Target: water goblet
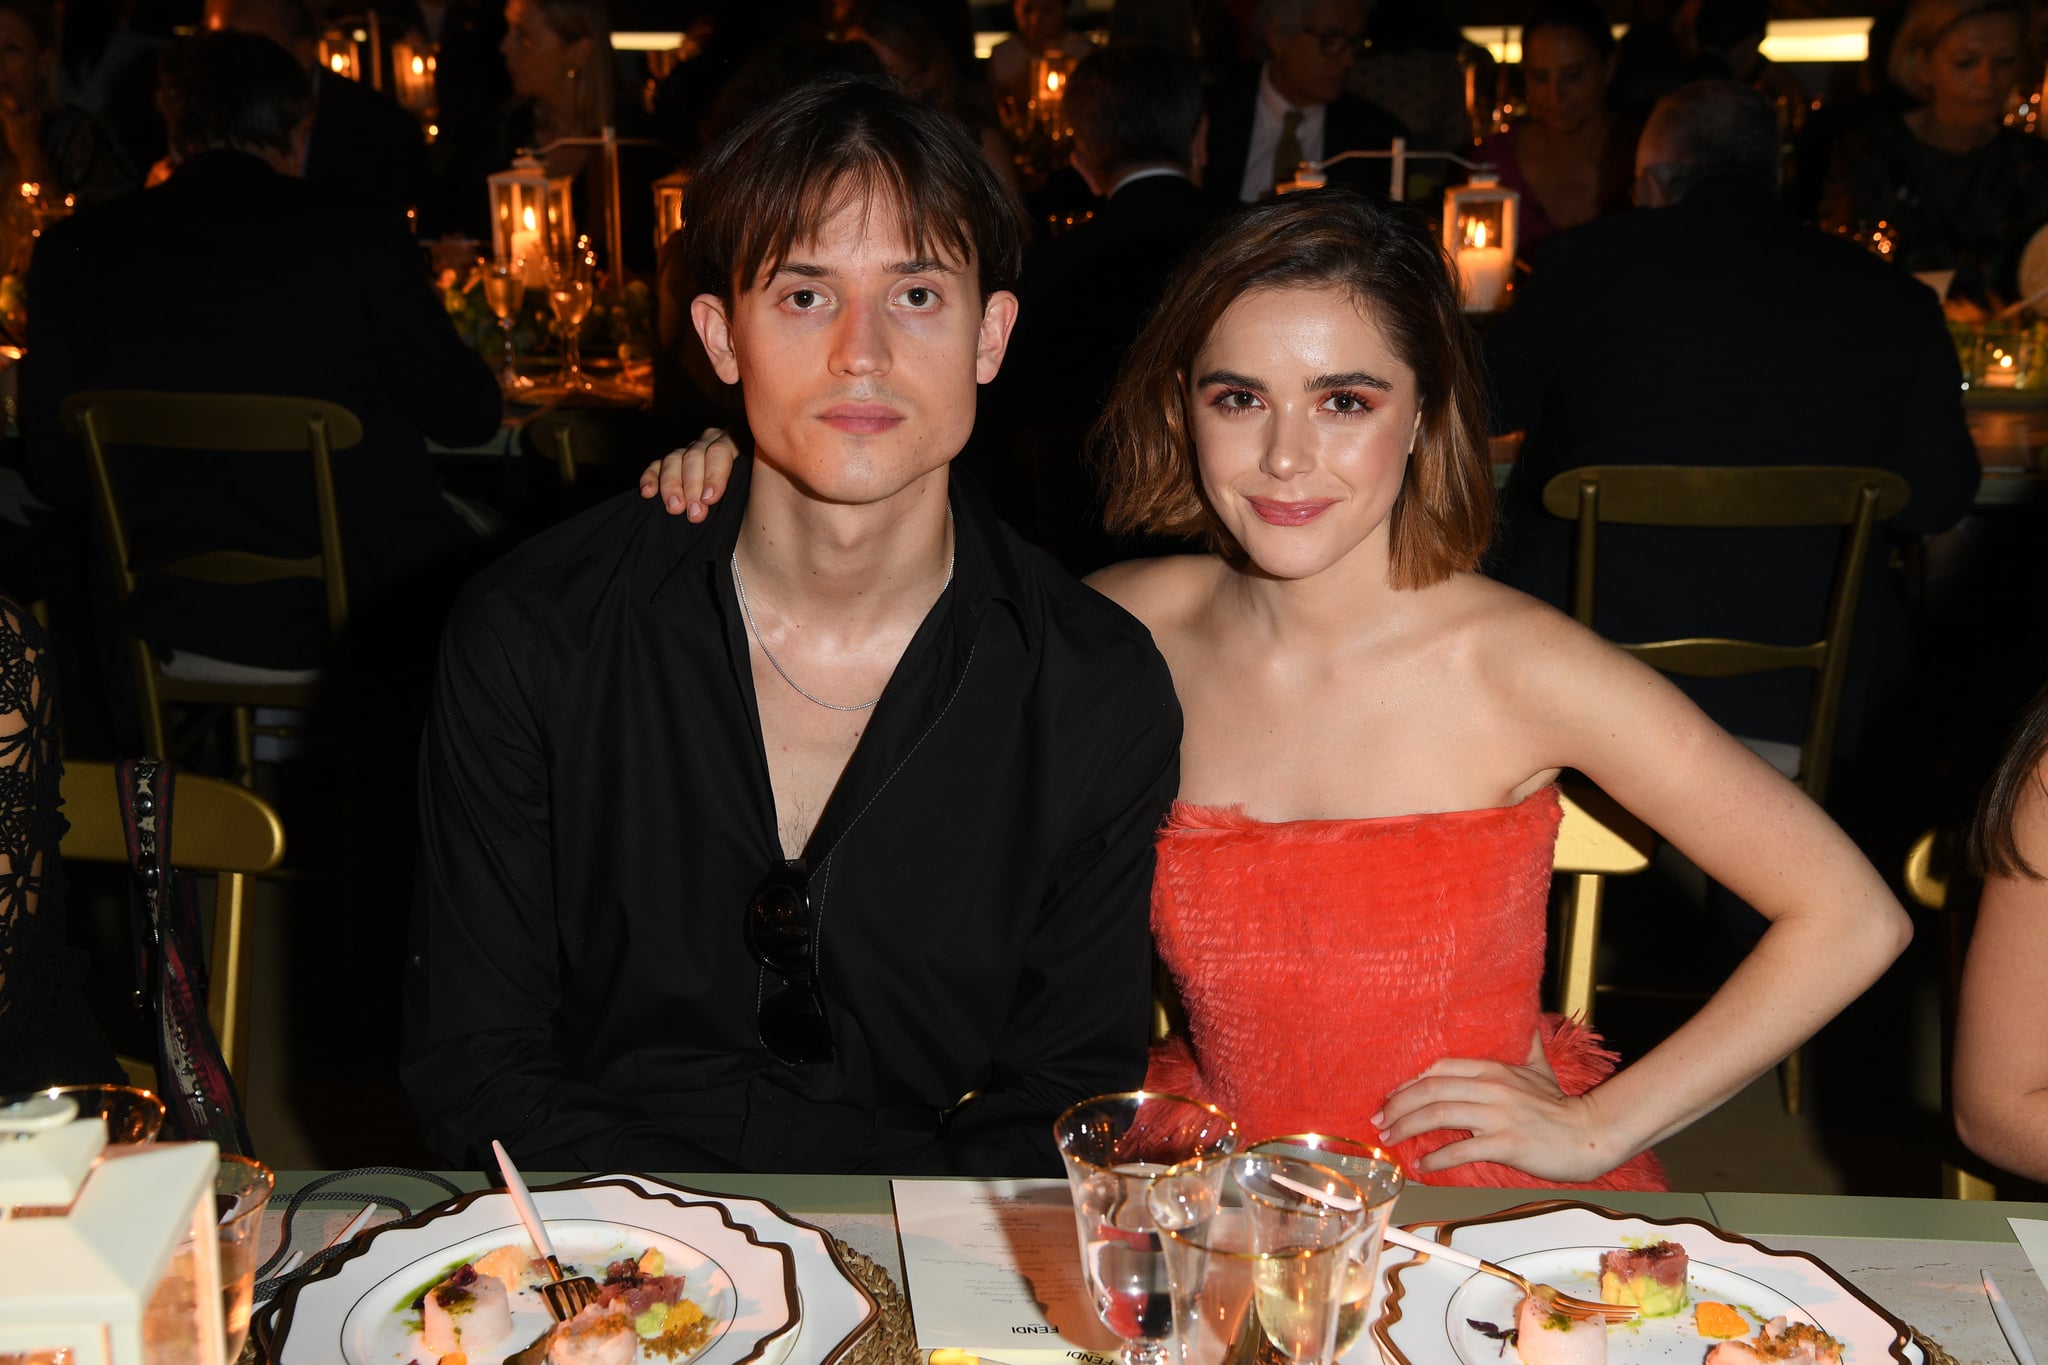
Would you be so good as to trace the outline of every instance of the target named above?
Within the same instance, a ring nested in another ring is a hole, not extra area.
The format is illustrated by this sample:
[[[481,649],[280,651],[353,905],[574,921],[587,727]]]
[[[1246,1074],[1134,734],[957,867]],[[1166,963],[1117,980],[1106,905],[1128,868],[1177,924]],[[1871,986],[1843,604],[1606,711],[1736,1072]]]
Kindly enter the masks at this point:
[[[262,1227],[262,1212],[275,1188],[275,1174],[264,1164],[241,1155],[221,1155],[214,1180],[215,1202],[219,1217],[217,1228],[226,1361],[237,1361],[248,1335],[253,1298],[254,1275]]]
[[[1385,1233],[1405,1181],[1394,1155],[1374,1144],[1326,1134],[1308,1133],[1264,1139],[1249,1149],[1252,1154],[1291,1157],[1329,1167],[1350,1180],[1364,1200],[1365,1227],[1348,1267],[1339,1310],[1335,1353],[1344,1356],[1363,1332],[1377,1280],[1377,1268]]]
[[[1123,1365],[1168,1365],[1167,1343],[1174,1333],[1173,1304],[1159,1235],[1147,1204],[1147,1190],[1155,1178],[1180,1163],[1235,1150],[1239,1139],[1235,1123],[1214,1106],[1176,1096],[1140,1091],[1098,1096],[1068,1109],[1054,1124],[1055,1140],[1064,1161],[1072,1194],[1084,1279],[1102,1322],[1123,1341]]]
[[[485,300],[498,321],[502,343],[501,386],[508,389],[530,386],[531,381],[517,375],[513,320],[523,306],[526,292],[526,263],[522,258],[508,261],[487,261],[482,268]]]

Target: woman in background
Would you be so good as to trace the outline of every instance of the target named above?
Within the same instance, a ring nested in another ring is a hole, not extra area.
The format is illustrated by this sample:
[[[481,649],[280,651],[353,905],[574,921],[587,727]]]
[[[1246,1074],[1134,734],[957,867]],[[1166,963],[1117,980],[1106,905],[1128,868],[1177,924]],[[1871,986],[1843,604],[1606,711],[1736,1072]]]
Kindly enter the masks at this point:
[[[1607,94],[1615,63],[1616,42],[1605,14],[1590,0],[1545,0],[1528,17],[1522,29],[1521,64],[1527,115],[1507,131],[1495,134],[1484,142],[1479,158],[1498,168],[1502,183],[1522,194],[1517,251],[1526,259],[1544,236],[1630,207],[1637,128],[1608,109]]]
[[[2004,125],[2007,102],[2021,77],[2027,12],[2019,0],[1913,0],[1891,48],[1890,81],[1915,103],[1903,111],[1883,111],[1861,127],[1845,133],[1835,147],[1821,204],[1821,226],[1844,231],[1866,231],[1882,220],[1897,234],[1896,260],[1912,271],[1955,271],[1948,298],[1965,304],[1964,316],[2017,299],[2019,257],[2034,234],[2048,222],[2048,143]]]
[[[1964,969],[1955,1040],[1953,1103],[1958,1134],[1969,1148],[1998,1166],[2036,1181],[2048,1181],[2048,689],[2032,702],[1983,800],[1971,838],[1972,861],[1984,880],[1977,920]]]

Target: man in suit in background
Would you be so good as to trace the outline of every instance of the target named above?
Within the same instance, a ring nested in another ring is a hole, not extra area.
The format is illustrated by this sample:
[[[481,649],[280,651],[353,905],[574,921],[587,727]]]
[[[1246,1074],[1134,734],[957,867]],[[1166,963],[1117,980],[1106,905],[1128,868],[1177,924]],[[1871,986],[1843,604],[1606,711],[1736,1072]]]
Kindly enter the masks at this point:
[[[82,449],[60,426],[62,401],[83,389],[127,389],[280,394],[332,399],[362,419],[363,441],[334,459],[354,623],[373,624],[382,608],[411,617],[425,609],[419,581],[442,573],[476,543],[474,534],[442,495],[423,438],[464,446],[488,439],[498,428],[501,401],[489,366],[456,335],[411,238],[394,214],[357,196],[301,179],[311,102],[308,74],[272,42],[246,33],[198,34],[165,53],[162,99],[177,170],[166,183],[112,204],[81,211],[48,231],[36,250],[27,288],[33,314],[22,388],[32,483],[57,506],[86,507],[89,493]],[[116,450],[114,469],[139,570],[216,548],[298,557],[318,551],[311,481],[303,461],[239,454],[162,455]],[[272,669],[313,667],[326,652],[326,604],[313,579],[235,588],[160,578],[130,600],[129,629],[160,646]]]
[[[1979,473],[1961,405],[1959,367],[1935,295],[1903,272],[1793,218],[1777,201],[1780,158],[1775,112],[1762,95],[1729,81],[1697,81],[1659,100],[1638,146],[1637,212],[1599,220],[1550,238],[1511,308],[1484,338],[1499,431],[1529,432],[1505,499],[1501,576],[1560,607],[1569,605],[1572,524],[1543,512],[1541,489],[1558,472],[1590,465],[1850,465],[1888,468],[1909,480],[1913,497],[1890,531],[1931,535],[1952,528],[1970,509]],[[1820,636],[1841,542],[1834,529],[1704,530],[1615,526],[1600,531],[1596,629],[1616,641],[1719,635],[1803,644]],[[1675,679],[1719,723],[1783,765],[1805,733],[1811,672],[1785,669],[1740,679]],[[1837,751],[1851,754],[1883,651],[1898,652],[1907,619],[1881,543],[1867,565]]]
[[[303,172],[308,181],[337,185],[376,199],[398,212],[419,208],[428,198],[428,165],[420,122],[389,97],[366,84],[320,69],[318,62],[319,31],[304,0],[206,0],[205,28],[259,34],[284,48],[312,75],[315,115]]]
[[[1084,459],[1087,432],[1101,412],[1121,361],[1180,257],[1216,216],[1216,206],[1193,181],[1203,164],[1204,119],[1199,68],[1192,59],[1153,45],[1129,44],[1091,54],[1073,72],[1065,103],[1073,128],[1072,163],[1092,191],[1106,201],[1093,218],[1034,248],[1026,259],[1018,289],[1019,313],[1004,366],[985,396],[978,429],[1008,456],[990,478],[1005,518],[1028,531],[1071,572],[1084,574],[1142,547],[1113,543],[1101,527],[1100,500]]]
[[[1268,54],[1262,65],[1212,87],[1209,100],[1209,191],[1222,205],[1254,201],[1270,196],[1278,185],[1293,180],[1297,164],[1356,150],[1386,150],[1405,129],[1381,106],[1347,92],[1347,81],[1364,34],[1366,7],[1362,0],[1263,0],[1260,17]],[[1384,160],[1355,160],[1330,168],[1331,180],[1384,191],[1389,179]]]

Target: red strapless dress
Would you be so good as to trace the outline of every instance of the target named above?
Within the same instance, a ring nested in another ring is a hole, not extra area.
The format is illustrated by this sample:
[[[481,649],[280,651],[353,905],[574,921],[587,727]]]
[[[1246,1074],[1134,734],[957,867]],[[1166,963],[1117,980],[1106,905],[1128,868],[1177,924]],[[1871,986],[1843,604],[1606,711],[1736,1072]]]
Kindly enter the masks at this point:
[[[1247,1141],[1307,1130],[1375,1140],[1371,1119],[1392,1089],[1446,1056],[1524,1063],[1532,1036],[1542,1028],[1549,1062],[1567,1093],[1583,1093],[1613,1072],[1616,1058],[1587,1027],[1539,1010],[1551,865],[1562,805],[1552,786],[1509,808],[1366,819],[1264,823],[1231,810],[1176,804],[1159,839],[1152,907],[1154,940],[1186,1007],[1190,1031],[1154,1048],[1146,1086],[1214,1102],[1238,1121]],[[1425,1183],[1509,1187],[1557,1185],[1501,1164],[1468,1163],[1427,1176]],[[1658,1162],[1646,1152],[1580,1189],[1667,1189]],[[1410,1139],[1395,1149],[1411,1179],[1418,1158],[1468,1134],[1440,1130]]]

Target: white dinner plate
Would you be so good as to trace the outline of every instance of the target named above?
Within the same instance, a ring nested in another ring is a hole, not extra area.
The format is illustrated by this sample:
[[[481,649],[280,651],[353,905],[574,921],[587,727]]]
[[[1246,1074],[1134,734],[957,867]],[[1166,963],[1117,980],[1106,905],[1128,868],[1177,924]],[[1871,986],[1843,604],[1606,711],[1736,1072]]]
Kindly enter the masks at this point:
[[[684,1275],[686,1295],[714,1319],[711,1341],[687,1359],[694,1365],[776,1365],[789,1357],[797,1324],[798,1302],[792,1249],[762,1238],[716,1203],[687,1201],[674,1194],[614,1180],[538,1189],[532,1195],[566,1268],[602,1279],[607,1262],[658,1248],[669,1261],[667,1273]],[[280,1296],[269,1336],[272,1359],[283,1365],[401,1365],[413,1360],[430,1361],[411,1304],[458,1264],[505,1245],[527,1246],[526,1236],[504,1191],[476,1192],[371,1232],[353,1250]],[[512,1331],[490,1352],[469,1351],[469,1365],[493,1365],[537,1338],[551,1321],[536,1289],[523,1289],[512,1297]],[[643,1352],[647,1365],[674,1365],[666,1359]]]
[[[762,1242],[785,1245],[792,1252],[799,1307],[799,1325],[786,1358],[794,1365],[836,1365],[859,1343],[879,1316],[879,1308],[870,1294],[856,1282],[842,1263],[830,1237],[820,1229],[798,1220],[766,1201],[695,1191],[644,1175],[622,1174],[590,1177],[594,1180],[625,1182],[651,1193],[669,1194],[688,1202],[704,1201],[723,1205],[734,1222],[752,1229]]]
[[[1579,1296],[1596,1299],[1600,1252],[1663,1240],[1678,1243],[1688,1251],[1690,1298],[1730,1304],[1742,1311],[1752,1328],[1777,1315],[1815,1324],[1844,1344],[1844,1365],[1920,1365],[1921,1355],[1905,1326],[1818,1260],[1802,1252],[1775,1251],[1697,1220],[1636,1218],[1580,1203],[1549,1202],[1482,1218],[1425,1226],[1419,1233]],[[1512,1328],[1518,1292],[1502,1280],[1387,1248],[1383,1264],[1384,1296],[1373,1329],[1388,1365],[1516,1365],[1519,1355],[1472,1323]],[[1608,1344],[1610,1365],[1645,1365],[1676,1360],[1695,1365],[1713,1343],[1696,1334],[1690,1307],[1676,1316],[1610,1326]]]

